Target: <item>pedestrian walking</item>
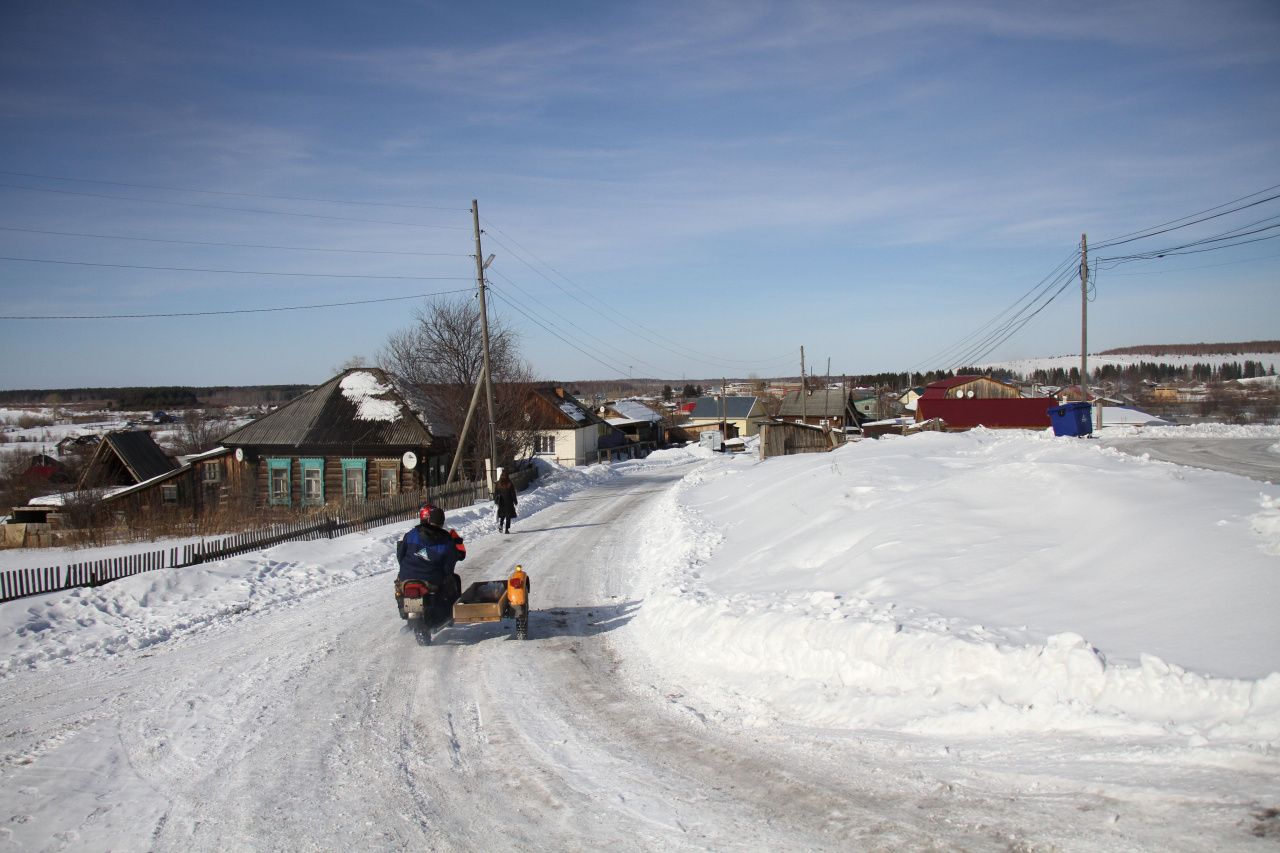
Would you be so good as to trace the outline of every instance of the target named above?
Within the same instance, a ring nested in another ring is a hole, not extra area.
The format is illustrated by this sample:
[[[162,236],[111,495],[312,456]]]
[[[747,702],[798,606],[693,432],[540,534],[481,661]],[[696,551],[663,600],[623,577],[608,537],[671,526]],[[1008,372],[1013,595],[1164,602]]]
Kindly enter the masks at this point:
[[[500,470],[500,475],[494,490],[494,501],[497,507],[497,515],[498,529],[500,533],[510,533],[511,522],[516,516],[517,496],[514,484],[505,470]]]

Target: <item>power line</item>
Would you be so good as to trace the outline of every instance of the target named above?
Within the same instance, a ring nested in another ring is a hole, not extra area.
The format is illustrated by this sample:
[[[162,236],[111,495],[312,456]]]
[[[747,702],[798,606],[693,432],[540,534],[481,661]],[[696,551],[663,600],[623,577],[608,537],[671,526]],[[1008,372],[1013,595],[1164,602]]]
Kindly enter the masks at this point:
[[[537,318],[534,313],[523,307],[512,297],[508,294],[495,291],[494,295],[500,300],[507,302],[531,321],[558,339],[584,355],[606,367],[620,376],[625,372],[618,366],[610,363],[584,349],[569,339],[560,334]]]
[[[426,294],[321,304],[250,309],[232,309],[213,311],[133,314],[79,315],[0,315],[0,320],[99,320],[192,317],[309,310],[419,299],[460,293],[471,293],[471,288]]]
[[[1214,264],[1209,264],[1198,266],[1177,268],[1173,272],[1186,272],[1210,269],[1246,263],[1253,263],[1280,258],[1280,253],[1252,258],[1246,258]],[[1118,277],[1137,277],[1159,275],[1168,275],[1169,271],[1161,270],[1153,270],[1144,272],[1121,272],[1111,273],[1109,278]]]
[[[261,194],[201,189],[186,187],[129,183],[121,182],[0,170],[0,175],[62,181],[131,188],[194,193],[234,197],[254,198],[268,200],[300,201],[361,206],[400,208],[469,213],[469,209],[440,206],[395,203],[358,201],[320,198]]]
[[[1223,211],[1221,208],[1237,204],[1254,196],[1279,188],[1279,184],[1225,204],[1156,226],[1116,238],[1102,241],[1093,247],[1099,250],[1167,233],[1254,207],[1280,198],[1280,194],[1274,195]]]
[[[96,262],[83,262],[77,261],[0,256],[0,261],[6,261],[109,268],[180,272],[194,272],[224,274],[316,278],[361,279],[469,281],[469,276],[419,276],[348,274],[335,274],[292,272],[282,272],[224,269],[119,264]]]
[[[1175,246],[1122,256],[1099,257],[1097,263],[1109,263],[1113,267],[1122,263],[1159,258],[1173,255],[1194,254],[1225,249],[1276,238],[1278,234],[1246,240],[1240,238],[1275,230],[1280,227],[1280,222],[1257,228],[1251,227],[1271,220],[1259,221],[1208,237]],[[1216,243],[1220,245],[1209,245]]]
[[[1055,285],[1059,278],[1074,267],[1079,258],[1079,251],[1076,250],[1057,265],[1044,277],[1031,288],[998,314],[965,337],[937,352],[915,365],[911,373],[924,368],[933,368],[941,360],[973,348],[973,343],[977,338],[979,347],[1000,334],[1012,324],[1016,323],[1020,316],[1030,309]],[[1015,311],[997,327],[987,332],[1011,311]]]
[[[470,230],[465,227],[419,223],[389,221],[272,210],[266,209],[242,208],[186,202],[163,200],[45,188],[40,188],[0,183],[0,188],[123,201],[217,210],[230,212],[251,213],[324,220],[448,230]]]
[[[440,253],[401,251],[288,246],[262,244],[183,240],[76,232],[69,232],[7,226],[0,226],[0,230],[45,235],[146,242],[179,245],[260,249],[351,254],[389,255],[423,257],[473,257],[466,253]]]
[[[540,305],[548,310],[552,310],[522,287],[508,277],[497,271],[492,271],[490,275],[500,278],[505,282],[518,290],[528,299]],[[624,351],[618,350],[619,354],[628,359],[628,364],[634,365],[639,364],[652,368],[657,371],[659,375],[667,371]],[[606,347],[611,347],[610,343],[565,318],[560,318],[575,329],[581,334],[594,339]]]
[[[683,359],[696,361],[725,369],[742,370],[754,366],[764,368],[790,360],[794,357],[790,354],[759,361],[738,360],[708,355],[684,346],[675,341],[649,329],[593,295],[593,299],[622,318],[624,322],[620,322],[587,303],[536,267],[515,248],[486,231],[490,235],[490,239],[509,252],[524,265],[579,304],[617,326],[642,339]],[[549,265],[538,261],[569,283],[574,283]],[[585,288],[575,284],[581,292],[591,295]],[[632,326],[647,334],[638,333],[627,326]],[[664,344],[654,338],[660,338],[673,345]],[[514,244],[514,239],[507,237]]]

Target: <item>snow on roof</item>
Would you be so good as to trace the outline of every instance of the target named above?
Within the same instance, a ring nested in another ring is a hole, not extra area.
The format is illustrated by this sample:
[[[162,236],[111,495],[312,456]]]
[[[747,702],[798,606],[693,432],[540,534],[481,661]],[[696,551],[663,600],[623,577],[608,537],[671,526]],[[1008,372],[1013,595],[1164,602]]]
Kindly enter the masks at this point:
[[[588,418],[585,412],[581,409],[568,401],[564,401],[559,404],[559,408],[567,415],[577,422],[586,422]]]
[[[620,415],[620,419],[627,423],[640,422],[655,422],[661,420],[661,416],[646,405],[637,400],[617,400],[611,407]],[[609,421],[614,424],[614,419]]]
[[[342,379],[340,386],[343,396],[357,405],[357,418],[361,420],[394,422],[401,417],[400,406],[393,400],[380,399],[377,395],[387,394],[392,391],[391,386],[380,383],[371,373],[360,371],[351,373]]]

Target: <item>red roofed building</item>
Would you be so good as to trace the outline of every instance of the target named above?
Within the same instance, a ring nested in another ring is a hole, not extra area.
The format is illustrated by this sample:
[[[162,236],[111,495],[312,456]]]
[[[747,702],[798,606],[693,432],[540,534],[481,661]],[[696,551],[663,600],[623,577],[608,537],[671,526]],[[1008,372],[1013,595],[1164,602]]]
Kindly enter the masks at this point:
[[[947,430],[963,430],[981,426],[994,429],[1003,428],[1044,429],[1051,426],[1048,410],[1060,404],[1056,399],[1049,397],[1023,397],[1016,386],[985,376],[959,376],[928,385],[915,406],[917,422],[938,418],[945,422]]]

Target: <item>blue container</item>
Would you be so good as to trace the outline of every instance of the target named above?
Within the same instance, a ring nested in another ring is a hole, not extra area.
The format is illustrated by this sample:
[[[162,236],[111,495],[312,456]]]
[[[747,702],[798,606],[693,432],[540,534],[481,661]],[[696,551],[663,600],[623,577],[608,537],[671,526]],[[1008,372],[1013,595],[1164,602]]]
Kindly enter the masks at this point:
[[[1047,410],[1055,436],[1087,436],[1091,434],[1093,429],[1091,404],[1085,402],[1070,402]]]

